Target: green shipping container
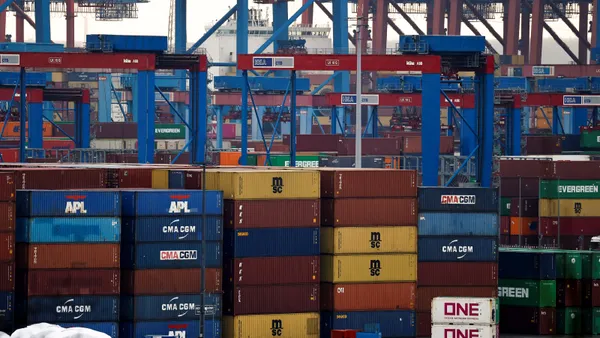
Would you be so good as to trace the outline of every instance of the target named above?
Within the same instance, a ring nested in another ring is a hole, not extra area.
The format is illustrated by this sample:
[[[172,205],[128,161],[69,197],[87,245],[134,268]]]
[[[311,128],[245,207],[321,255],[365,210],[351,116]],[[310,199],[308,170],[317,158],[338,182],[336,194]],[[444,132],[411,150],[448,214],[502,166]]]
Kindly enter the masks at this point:
[[[185,139],[186,132],[185,129],[185,125],[181,124],[155,124],[155,139],[166,139],[170,140]]]
[[[590,251],[581,251],[580,253],[581,257],[582,271],[582,279],[592,279],[592,273],[593,269],[592,262],[592,252]]]
[[[580,144],[581,148],[591,149],[600,148],[600,130],[585,130],[581,132],[580,140]]]
[[[580,308],[569,307],[565,308],[557,309],[557,334],[572,335],[578,335],[582,334],[582,313]]]
[[[583,334],[590,335],[600,335],[600,308],[583,308],[582,311],[582,328]]]
[[[499,293],[500,303],[503,305],[522,306],[529,307],[556,307],[556,281],[552,280],[543,280],[539,281],[533,280],[525,280],[499,279]]]
[[[581,279],[583,274],[583,270],[581,254],[577,252],[571,251],[567,251],[569,252],[564,253],[565,257],[564,262],[564,279]]]
[[[540,199],[600,199],[600,180],[542,180],[540,188]]]
[[[319,167],[319,162],[320,156],[296,156],[296,167]],[[289,167],[290,159],[290,155],[270,155],[271,161],[271,165],[279,167]]]
[[[510,206],[511,198],[502,197],[501,200],[501,211],[500,209],[501,216],[510,216]]]
[[[255,154],[248,154],[247,157],[247,165],[250,166],[257,166],[257,155]]]
[[[591,255],[592,256],[591,260],[591,264],[592,274],[591,279],[595,280],[600,279],[600,252],[592,252]]]

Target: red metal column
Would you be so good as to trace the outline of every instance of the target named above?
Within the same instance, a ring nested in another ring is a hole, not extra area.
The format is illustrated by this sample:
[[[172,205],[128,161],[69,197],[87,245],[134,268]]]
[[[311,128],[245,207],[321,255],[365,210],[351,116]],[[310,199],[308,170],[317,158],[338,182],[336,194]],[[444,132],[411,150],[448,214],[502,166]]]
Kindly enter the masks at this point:
[[[433,31],[433,8],[434,8],[433,4],[433,0],[429,0],[426,5],[426,9],[427,13],[426,15],[427,25],[427,29],[426,31],[427,35],[431,35]]]
[[[370,0],[358,0],[357,16],[361,20],[357,20],[357,24],[360,28],[361,49],[363,54],[368,54],[367,50],[369,33],[368,34],[369,26],[369,18]],[[363,92],[366,92],[370,86],[369,72],[363,72],[362,77],[362,88]]]
[[[543,32],[543,28],[544,0],[533,0],[532,12],[531,33],[531,39],[530,64],[536,65],[540,65],[542,61],[542,52]]]
[[[373,19],[372,42],[373,49],[374,53],[378,53],[382,54],[386,53],[387,41],[387,35],[388,25],[387,27],[389,5],[388,0],[376,0],[376,8],[375,15]],[[376,89],[377,79],[377,72],[372,72],[372,89]]]
[[[521,6],[522,15],[521,22],[521,36],[520,45],[521,53],[524,57],[526,64],[529,64],[530,40],[530,11],[527,7]]]
[[[592,14],[592,25],[591,44],[592,48],[596,47],[596,39],[595,34],[596,30],[597,20],[595,13],[598,11],[594,10]],[[593,5],[592,3],[593,8],[598,8],[595,6],[598,6],[598,2],[597,0],[593,0]]]
[[[589,4],[585,3],[580,3],[579,6],[580,10],[579,19],[579,30],[580,34],[586,37],[587,40],[589,25]],[[582,64],[588,64],[588,50],[586,45],[579,41],[578,57]]]
[[[302,13],[301,19],[301,23],[304,25],[312,25],[313,23],[313,5],[311,5],[311,6],[307,8],[307,10]],[[309,0],[303,0],[303,5],[307,3],[306,2]]]
[[[462,19],[462,12],[463,4],[462,0],[449,0],[450,2],[449,6],[448,27],[448,35],[460,35]]]
[[[433,0],[433,17],[432,30],[432,34],[437,35],[445,35],[444,29],[445,27],[444,22],[445,16],[446,0]]]
[[[503,4],[503,34],[502,36],[504,40],[503,44],[503,48],[502,55],[507,55],[506,51],[507,47],[506,37],[508,36],[508,19],[509,15],[508,6],[508,0],[506,0]]]
[[[508,4],[507,17],[505,17],[505,23],[507,23],[507,27],[506,34],[504,38],[505,45],[504,55],[518,55],[519,28],[520,18],[520,0],[508,0]]]
[[[6,40],[6,10],[5,10],[0,13],[0,42],[5,42]],[[0,4],[4,3],[6,1],[4,0],[0,0]]]
[[[75,46],[74,29],[75,31],[75,19],[74,4],[74,0],[66,0],[66,15],[67,47],[70,48],[74,48]]]
[[[20,15],[17,11],[16,16],[16,33],[15,42],[24,42],[24,28],[25,20],[23,15]],[[17,1],[18,5],[22,8],[23,8],[23,1]]]

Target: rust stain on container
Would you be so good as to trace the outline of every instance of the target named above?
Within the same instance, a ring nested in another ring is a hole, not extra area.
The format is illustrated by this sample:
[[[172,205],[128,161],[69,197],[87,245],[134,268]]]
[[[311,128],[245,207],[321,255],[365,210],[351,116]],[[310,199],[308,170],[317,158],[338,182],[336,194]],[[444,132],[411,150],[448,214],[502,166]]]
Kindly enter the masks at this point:
[[[84,269],[101,268],[120,268],[120,248],[119,244],[31,244],[27,245],[23,245],[25,250],[22,256],[19,248],[18,268],[39,269],[75,269],[80,268]],[[26,262],[25,266],[21,266],[22,262]]]
[[[20,284],[21,278],[26,276],[26,280],[22,281],[27,284],[27,296],[50,296],[73,295],[118,295],[120,292],[120,271],[117,269],[91,269],[79,270],[73,269],[71,270],[31,270],[18,279]]]
[[[297,285],[279,285],[257,286],[249,286],[237,287],[232,290],[227,290],[224,299],[224,307],[225,313],[236,316],[238,315],[253,314],[286,313],[319,312],[319,284],[301,284]]]
[[[498,262],[419,262],[417,268],[418,279],[419,286],[488,286],[496,286],[498,283]]]
[[[15,290],[15,262],[5,262],[0,264],[0,292],[11,292]]]
[[[16,206],[14,202],[0,202],[0,232],[11,232],[15,231],[16,213]]]
[[[326,311],[374,311],[397,310],[414,310],[416,299],[416,283],[393,283],[349,284],[343,283],[339,284],[323,283],[321,286],[321,310]]]
[[[122,270],[122,293],[130,295],[152,295],[175,294],[192,294],[201,293],[201,280],[202,274],[201,269],[149,269],[147,270]],[[222,273],[221,269],[206,268],[206,292],[220,292],[222,289]]]
[[[16,196],[16,191],[15,178],[13,172],[0,172],[0,201],[14,201]]]
[[[289,284],[316,283],[320,281],[320,256],[299,256],[293,257],[276,257],[244,258],[224,261],[224,276],[225,283],[232,284],[236,286],[257,285]]]
[[[552,171],[552,160],[547,160],[512,159],[508,160],[500,160],[499,172],[501,177],[511,177],[534,178],[536,179],[541,178],[550,178]]]
[[[224,219],[226,227],[237,228],[263,228],[286,227],[318,227],[320,222],[320,199],[308,200],[292,200],[274,199],[272,200],[226,200],[224,204]]]
[[[369,226],[386,225],[403,226],[407,225],[412,226],[417,226],[417,204],[415,198],[372,198],[364,199],[349,198],[345,199],[321,199],[321,224],[327,226]]]
[[[15,255],[15,237],[13,233],[0,233],[0,262],[10,262],[14,261]]]
[[[354,198],[365,197],[411,197],[416,198],[417,194],[417,176],[416,171],[408,170],[393,170],[387,169],[375,170],[371,169],[367,170],[353,169],[329,169],[321,168],[321,198],[345,198],[350,197]]]
[[[496,286],[491,287],[455,286],[429,286],[425,287],[419,287],[417,290],[417,299],[416,312],[426,312],[431,310],[431,301],[436,297],[497,297],[498,289]]]

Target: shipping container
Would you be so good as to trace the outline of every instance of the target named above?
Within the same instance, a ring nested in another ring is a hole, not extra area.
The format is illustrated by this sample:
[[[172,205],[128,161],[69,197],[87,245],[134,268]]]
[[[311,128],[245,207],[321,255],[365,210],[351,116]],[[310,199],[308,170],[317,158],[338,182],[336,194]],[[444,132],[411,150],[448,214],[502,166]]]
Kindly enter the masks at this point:
[[[154,295],[177,294],[196,294],[201,293],[201,284],[202,272],[198,267],[193,269],[159,269],[137,270],[122,270],[122,280],[121,293],[124,295]],[[222,289],[222,273],[221,269],[213,268],[206,268],[206,292],[220,292]]]
[[[6,262],[4,263],[0,263],[0,292],[13,292],[15,289],[15,262]]]
[[[507,306],[503,305],[500,308],[500,317],[501,321],[500,330],[501,334],[537,335],[556,335],[556,309],[552,308],[524,307]]]
[[[321,284],[321,311],[374,311],[397,310],[414,310],[416,299],[416,292],[417,284],[412,282],[407,283],[383,283],[361,284],[337,284],[325,283]]]
[[[319,238],[320,240],[319,228],[255,228],[253,229],[237,229],[235,230],[227,229],[224,234],[224,245],[223,249],[224,253],[227,257],[243,258],[248,257],[298,256],[312,256],[320,254]]]
[[[312,135],[297,135],[297,152],[310,152],[315,151],[319,152],[332,151],[338,151],[339,144],[342,139],[342,135],[337,134],[331,135],[317,134]]]
[[[540,234],[544,236],[558,236],[560,232],[560,236],[594,236],[600,234],[600,217],[561,217],[557,218],[545,217],[541,217],[540,230]]]
[[[238,315],[280,313],[318,312],[320,305],[319,283],[315,284],[299,284],[277,285],[243,286],[238,286],[226,291],[224,295],[224,313],[228,315]]]
[[[320,329],[320,318],[319,313],[290,313],[286,314],[247,315],[241,316],[225,316],[223,319],[223,338],[273,337],[290,338],[317,338],[321,337],[319,333]]]
[[[0,262],[10,262],[14,260],[15,256],[15,236],[11,233],[0,233]]]
[[[495,325],[499,323],[498,313],[499,307],[499,303],[497,298],[487,298],[483,297],[479,298],[443,297],[438,297],[433,299],[431,313],[432,321],[434,324],[441,323],[450,323],[483,326]],[[488,335],[483,337],[490,337]]]
[[[498,222],[499,218],[497,213],[452,213],[430,212],[419,212],[418,231],[418,236],[497,236],[499,232]]]
[[[502,197],[501,199],[500,212],[501,216],[510,216],[511,198],[506,197]]]
[[[552,280],[557,278],[557,271],[555,255],[550,252],[544,252],[540,250],[530,249],[501,249],[499,254],[500,258],[498,263],[499,269],[499,278],[504,279],[513,279]]]
[[[0,201],[9,201],[11,202],[15,200],[16,191],[15,178],[13,172],[0,172]]]
[[[103,333],[107,335],[112,338],[118,338],[119,330],[119,323],[115,322],[89,322],[87,323],[60,323],[60,326],[64,328],[83,328],[92,330]]]
[[[335,227],[337,228],[325,227],[321,228],[321,253],[334,254],[384,253],[417,253],[417,227],[410,226],[394,227],[386,226],[388,227]]]
[[[119,318],[119,296],[85,296],[70,296],[48,297],[31,297],[27,298],[25,307],[21,314],[20,310],[18,316],[22,318],[26,316],[28,324],[32,323],[47,322],[53,323],[68,322],[116,322]]]
[[[416,171],[410,170],[371,170],[349,169],[320,169],[321,181],[321,198],[351,198],[374,197],[380,198],[385,197],[411,197],[413,198],[417,196],[417,175]]]
[[[583,320],[582,318],[582,328],[583,334],[590,335],[596,335],[600,334],[600,309],[596,308],[583,308],[582,311]]]
[[[520,217],[538,217],[538,212],[539,208],[538,204],[540,199],[534,198],[512,198],[510,205],[511,207],[510,212],[511,216]]]
[[[517,197],[526,198],[539,197],[540,193],[540,178],[507,177],[502,177],[500,184],[500,190],[501,196],[506,197]]]
[[[150,322],[139,321],[134,323],[130,322],[120,322],[120,337],[137,338],[145,338],[156,335],[161,336],[172,336],[181,338],[192,337],[199,337],[200,331],[200,324],[199,320],[185,321],[175,320],[177,321],[162,321],[158,322],[154,321]],[[219,319],[213,320],[207,318],[204,323],[204,338],[221,338],[221,322]]]
[[[498,286],[419,286],[417,289],[417,299],[416,312],[429,312],[430,314],[432,300],[437,297],[479,297],[490,298],[497,297],[498,293]],[[502,317],[500,317],[502,323]]]
[[[136,167],[138,168],[107,168],[106,171],[107,188],[134,188],[138,189],[143,188],[152,188],[152,169],[150,168]]]
[[[426,211],[435,212],[498,212],[499,197],[497,189],[487,188],[419,188],[418,204],[419,212],[424,212]]]
[[[416,281],[417,273],[417,255],[413,254],[379,254],[375,255],[364,254],[360,255],[323,255],[321,258],[321,281],[333,283],[359,283],[382,282],[411,282]]]
[[[381,331],[381,336],[385,338],[390,337],[398,338],[409,337],[414,337],[416,334],[416,318],[414,311],[404,310],[398,310],[394,311],[378,311],[372,312],[368,311],[352,312],[321,312],[321,332],[328,332],[333,329],[349,329],[364,330],[365,325],[369,325],[378,324]]]
[[[196,190],[201,190],[202,188],[202,174],[203,174],[201,170],[195,171],[187,170],[185,173],[185,189]]]
[[[153,169],[152,172],[152,189],[169,189],[169,170],[167,169]]]
[[[399,226],[417,226],[417,206],[416,199],[412,198],[344,198],[342,199],[321,199],[321,225],[326,226],[382,226],[386,225]]]
[[[14,322],[14,318],[15,302],[14,293],[10,292],[0,292],[0,329],[5,329],[6,331],[3,330],[2,332],[9,332],[13,327]]]
[[[220,190],[224,192],[224,198],[237,200],[242,199],[315,199],[320,197],[320,176],[319,172],[302,170],[265,170],[243,169],[233,169],[226,171],[218,168],[219,172],[208,168],[206,176],[207,181],[206,185],[208,189]]]
[[[183,215],[189,216],[202,215],[202,207],[204,195],[206,199],[205,210],[206,215],[223,215],[223,194],[219,191],[214,191],[166,190],[160,191],[152,190],[146,191],[122,191],[122,197],[123,217]]]
[[[485,325],[453,324],[434,324],[431,329],[431,333],[432,337],[474,337],[499,338],[499,325]]]
[[[538,179],[541,178],[548,178],[552,176],[552,160],[548,159],[514,158],[516,159],[504,159],[500,160],[500,166],[499,173],[502,178],[508,177],[513,178],[517,177]]]
[[[35,191],[20,191],[17,195],[17,216],[20,217],[63,217],[67,216],[72,217],[113,217],[121,215],[121,208],[120,193],[116,191]]]
[[[50,296],[73,295],[119,295],[120,291],[121,277],[120,270],[116,269],[71,269],[67,270],[32,270],[19,272],[18,277],[18,288],[25,288],[27,296]]]
[[[466,262],[476,262],[497,261],[498,255],[498,237],[471,237],[447,236],[445,237],[420,237],[418,240],[418,258],[419,262],[451,262],[455,261]]]
[[[560,200],[540,199],[539,205],[540,205],[539,212],[541,217],[600,217],[600,199],[564,199]]]
[[[200,318],[199,313],[202,294],[188,294],[184,295],[180,294],[172,295],[144,296],[126,296],[121,298],[121,320],[126,321],[134,321],[155,320],[159,321],[178,320],[192,320]],[[220,318],[222,309],[222,298],[221,294],[206,294],[204,298],[205,303],[206,315]]]
[[[202,241],[202,224],[204,217],[206,217],[206,241],[223,241],[222,222],[222,216],[188,216],[183,217],[171,216],[156,216],[154,217],[141,217],[133,218],[129,217],[123,218],[123,242],[137,242]]]
[[[508,235],[510,234],[511,222],[511,217],[507,216],[501,216],[500,219],[500,235]]]
[[[11,232],[15,231],[16,213],[16,204],[13,202],[0,202],[0,232]]]
[[[271,257],[249,258],[240,258],[224,260],[224,280],[226,284],[238,286],[257,285],[291,284],[314,283],[320,281],[320,256],[292,256],[290,257]]]
[[[117,244],[20,244],[16,251],[20,252],[17,256],[18,268],[37,269],[74,269],[113,268],[120,268],[120,246]]]
[[[510,229],[509,233],[512,235],[517,235],[530,236],[539,234],[539,228],[538,223],[539,218],[535,217],[510,217]]]
[[[565,279],[561,279],[556,281],[556,303],[557,307],[578,307],[582,306],[582,301],[584,290],[581,280]]]
[[[514,306],[537,307],[556,307],[556,297],[557,289],[555,280],[540,280],[510,279],[500,279],[498,289],[500,300],[502,305]]]
[[[582,279],[582,258],[580,252],[574,251],[563,251],[561,252],[556,252],[555,254],[557,265],[557,279]]]
[[[599,193],[600,180],[541,180],[540,198],[545,199],[600,199],[600,191]]]
[[[583,318],[581,309],[572,307],[568,307],[564,308],[557,309],[556,314],[557,319],[556,323],[557,329],[557,334],[566,335],[582,335],[582,324]]]
[[[98,168],[74,169],[76,168],[46,168],[23,168],[15,169],[16,188],[22,190],[38,189],[39,190],[76,189],[102,189],[106,187],[107,183],[106,170]],[[118,209],[112,212],[119,212]]]
[[[498,283],[498,264],[495,262],[419,262],[417,271],[418,275],[417,279],[419,286],[450,286],[454,285],[461,286],[496,286]]]
[[[151,269],[174,268],[200,268],[201,264],[202,242],[163,242],[161,243],[140,243],[135,245],[128,243],[122,243],[121,267],[127,269]],[[221,242],[206,242],[206,268],[220,268],[222,264],[222,253]]]
[[[296,227],[317,227],[320,223],[320,199],[295,200],[272,200],[226,200],[224,206],[224,218],[226,226],[234,229],[241,228],[273,228]]]
[[[564,180],[600,180],[600,161],[553,161],[551,167],[551,177],[549,178]]]
[[[319,159],[318,167],[323,168],[355,168],[355,156],[321,156]],[[378,168],[381,169],[385,168],[385,157],[381,156],[362,156],[361,161],[361,168],[376,169]]]
[[[121,218],[96,217],[84,218],[80,217],[76,218],[58,217],[38,217],[36,218],[17,218],[17,225],[16,238],[17,242],[34,243],[119,243],[121,239]]]
[[[361,151],[362,155],[401,155],[403,148],[402,138],[393,139],[391,138],[370,138],[364,137],[361,142]],[[337,151],[339,155],[355,155],[356,147],[354,138],[342,138],[338,145]]]

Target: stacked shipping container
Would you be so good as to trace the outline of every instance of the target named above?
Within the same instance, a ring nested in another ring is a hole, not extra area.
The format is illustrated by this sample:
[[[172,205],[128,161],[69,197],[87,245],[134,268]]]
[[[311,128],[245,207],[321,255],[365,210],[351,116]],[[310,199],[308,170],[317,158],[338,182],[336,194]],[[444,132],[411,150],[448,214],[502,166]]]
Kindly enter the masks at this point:
[[[431,302],[436,297],[497,297],[498,243],[498,193],[496,189],[478,188],[419,188],[418,256],[417,303],[416,307],[418,320],[417,335],[422,337],[431,336]]]
[[[331,329],[350,329],[365,330],[365,325],[378,323],[383,337],[413,337],[415,333],[416,259],[416,192],[417,177],[415,171],[386,170],[322,169],[321,173],[322,221],[321,252],[322,275],[321,298],[321,337],[329,337]]]
[[[158,335],[199,336],[199,310],[203,295],[201,289],[202,236],[206,238],[206,293],[204,297],[206,315],[205,338],[221,338],[221,294],[223,194],[217,191],[163,190],[150,190],[146,191],[122,191],[123,204],[122,287],[122,303],[120,332],[123,337],[142,338],[148,335]],[[206,222],[206,233],[202,232],[204,218]]]
[[[19,326],[42,322],[56,323],[65,326],[90,326],[113,337],[117,336],[120,303],[119,296],[120,288],[119,254],[121,235],[120,202],[120,193],[112,191],[19,191],[17,195],[17,280],[17,298],[16,318]]]
[[[14,174],[9,172],[0,172],[0,241],[1,245],[0,250],[0,332],[11,332],[14,327],[14,309],[15,273],[15,267],[14,258],[16,207],[15,203],[16,193]]]

